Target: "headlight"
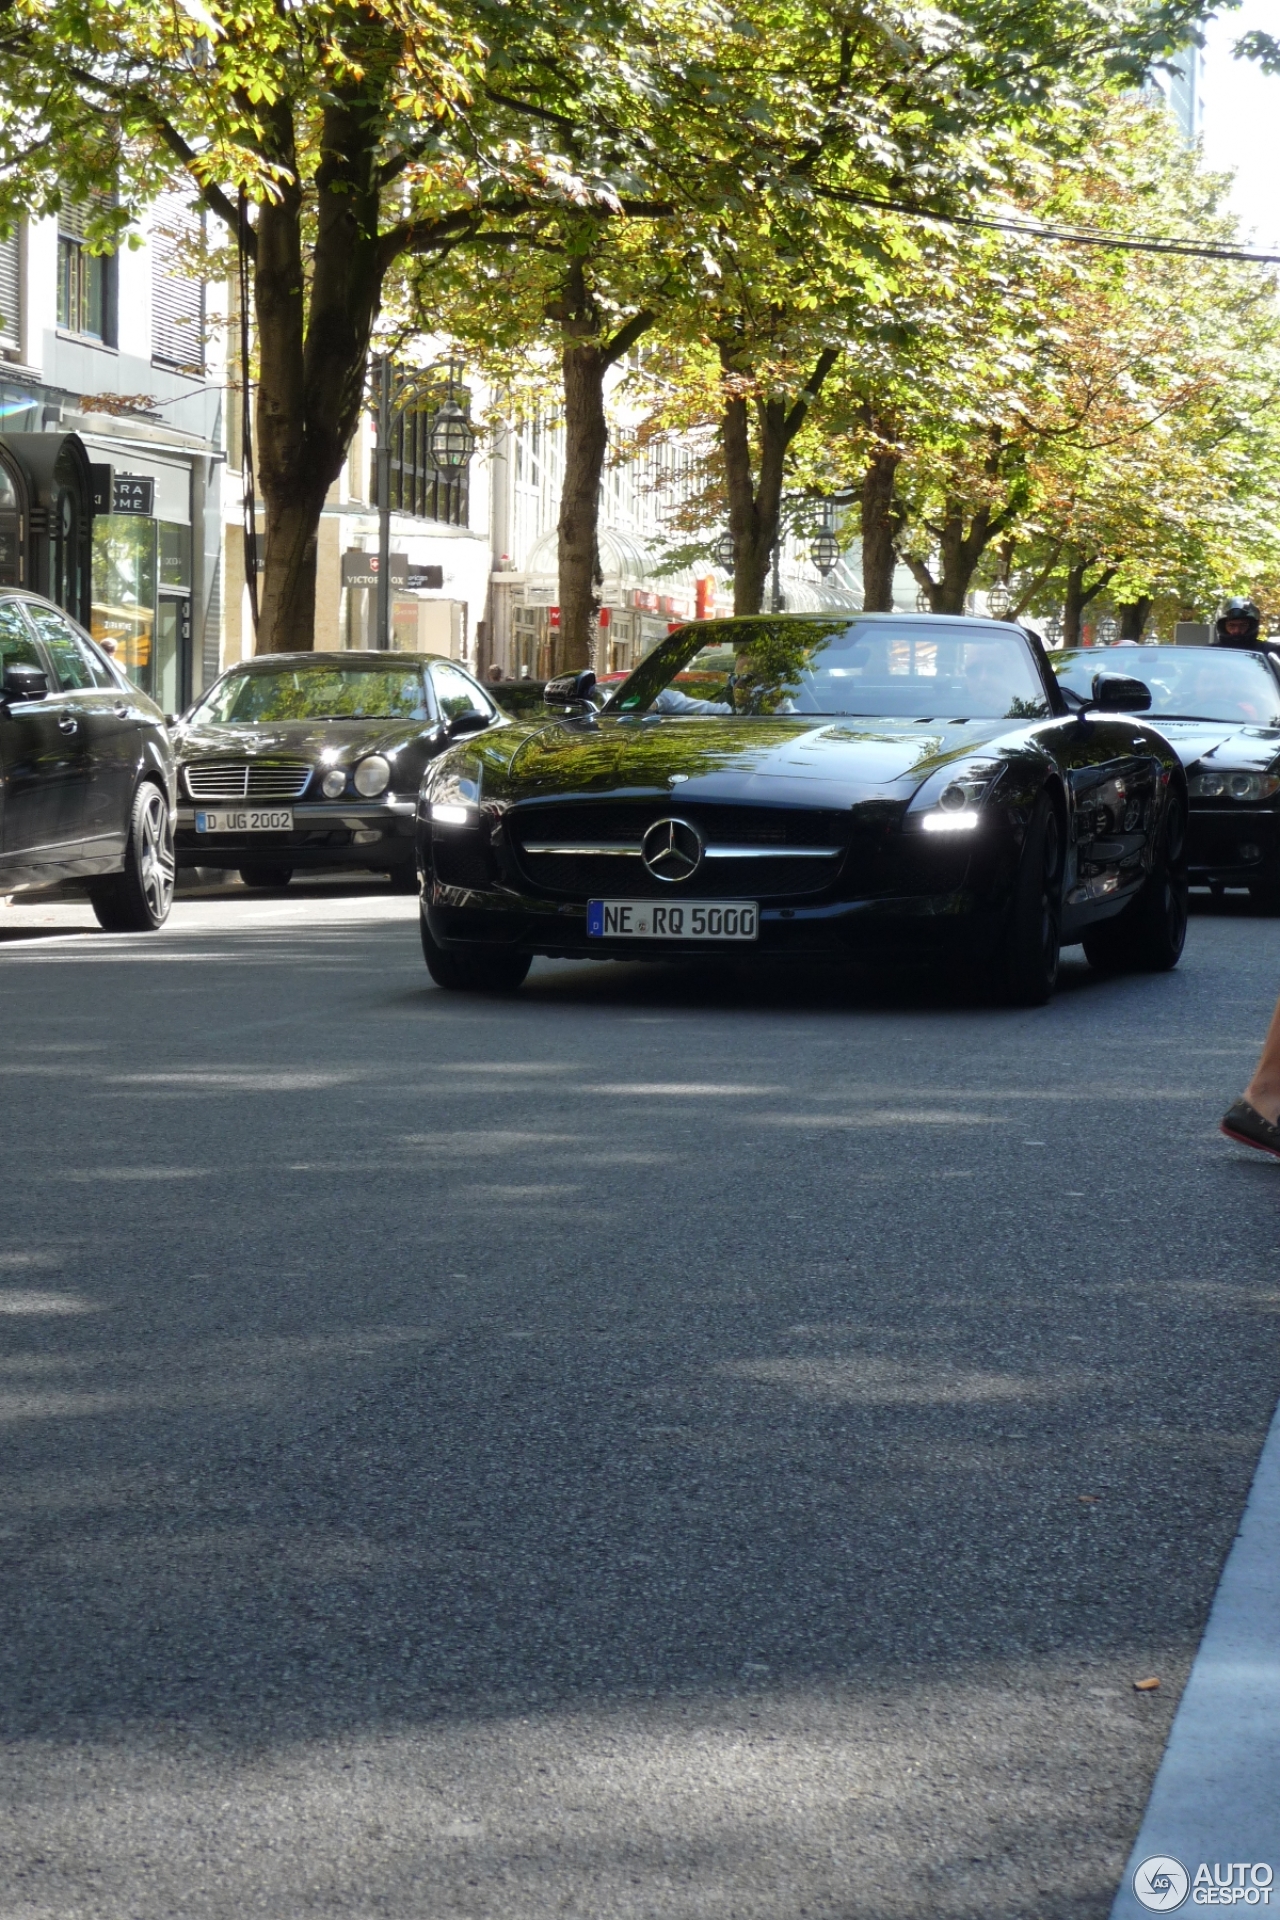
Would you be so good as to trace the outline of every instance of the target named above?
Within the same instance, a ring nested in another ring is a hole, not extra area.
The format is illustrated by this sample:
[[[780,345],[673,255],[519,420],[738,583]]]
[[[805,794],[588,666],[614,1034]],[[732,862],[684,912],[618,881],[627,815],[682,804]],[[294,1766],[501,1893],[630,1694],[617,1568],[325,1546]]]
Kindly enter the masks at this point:
[[[984,804],[1006,767],[1003,761],[974,761],[941,769],[925,782],[911,803],[910,814],[919,818],[923,830],[932,833],[966,832],[974,830],[980,821]]]
[[[466,803],[445,801],[432,801],[431,806],[431,816],[433,823],[446,826],[464,827],[470,825],[476,817],[476,809]]]
[[[326,798],[335,799],[341,796],[346,787],[346,774],[344,769],[331,769],[324,777],[322,784],[322,792]]]
[[[1193,798],[1229,798],[1238,802],[1256,802],[1270,797],[1280,790],[1280,776],[1239,771],[1229,772],[1214,769],[1191,775],[1188,780],[1188,795]]]
[[[374,797],[384,792],[390,782],[391,768],[389,761],[383,756],[374,754],[360,761],[355,770],[354,783],[356,790],[364,797]]]

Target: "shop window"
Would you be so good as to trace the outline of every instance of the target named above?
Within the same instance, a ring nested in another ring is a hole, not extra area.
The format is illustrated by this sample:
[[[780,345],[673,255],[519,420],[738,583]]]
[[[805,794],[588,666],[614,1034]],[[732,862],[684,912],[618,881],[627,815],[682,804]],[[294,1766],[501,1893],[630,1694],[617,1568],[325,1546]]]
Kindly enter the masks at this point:
[[[93,522],[93,543],[91,632],[96,640],[113,644],[115,661],[135,684],[149,693],[152,689],[154,632],[156,612],[156,520],[138,515],[98,515]]]
[[[115,346],[115,256],[90,250],[87,234],[90,209],[84,205],[64,205],[58,216],[58,261],[57,322],[60,329],[109,345]]]
[[[18,494],[12,478],[5,468],[0,464],[0,586],[16,586],[21,584],[21,529]]]

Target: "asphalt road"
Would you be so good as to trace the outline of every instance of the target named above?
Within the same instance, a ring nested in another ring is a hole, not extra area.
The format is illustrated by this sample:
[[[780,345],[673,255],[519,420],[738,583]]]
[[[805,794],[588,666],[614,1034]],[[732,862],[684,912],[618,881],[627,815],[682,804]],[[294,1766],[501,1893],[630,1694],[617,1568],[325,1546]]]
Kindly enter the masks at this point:
[[[1280,981],[1280,921],[1200,913],[1175,976],[1106,983],[1075,958],[1050,1009],[1005,1013],[894,983],[780,985],[745,974],[542,963],[515,1000],[460,999],[431,988],[417,950],[414,902],[334,888],[309,899],[188,898],[159,938],[83,936],[84,909],[0,909],[0,1323],[3,1351],[0,1913],[4,1920],[274,1916],[626,1920],[1078,1920],[1107,1914],[1279,1390],[1278,1169],[1222,1142],[1215,1121],[1246,1075]]]

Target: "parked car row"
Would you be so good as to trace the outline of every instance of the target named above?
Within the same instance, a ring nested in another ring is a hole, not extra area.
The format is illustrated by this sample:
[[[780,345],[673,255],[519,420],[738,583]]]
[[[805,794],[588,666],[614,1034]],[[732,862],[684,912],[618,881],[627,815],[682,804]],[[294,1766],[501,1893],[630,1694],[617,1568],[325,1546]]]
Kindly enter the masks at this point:
[[[104,929],[146,931],[164,923],[178,866],[235,868],[249,886],[286,884],[295,872],[356,868],[386,871],[395,885],[420,892],[423,950],[433,978],[445,988],[514,989],[536,955],[667,958],[730,949],[779,957],[925,957],[977,969],[1011,1001],[1038,1005],[1053,991],[1061,946],[1079,941],[1095,967],[1164,969],[1177,964],[1185,935],[1188,883],[1247,886],[1260,905],[1280,906],[1280,676],[1268,655],[1208,648],[1144,648],[1139,681],[1089,651],[1047,656],[1033,633],[1007,622],[929,615],[760,616],[686,625],[606,688],[589,671],[546,684],[541,710],[514,718],[456,662],[425,656],[346,652],[261,657],[230,668],[181,720],[167,719],[59,608],[27,592],[0,593],[0,892],[67,877],[82,880]]]

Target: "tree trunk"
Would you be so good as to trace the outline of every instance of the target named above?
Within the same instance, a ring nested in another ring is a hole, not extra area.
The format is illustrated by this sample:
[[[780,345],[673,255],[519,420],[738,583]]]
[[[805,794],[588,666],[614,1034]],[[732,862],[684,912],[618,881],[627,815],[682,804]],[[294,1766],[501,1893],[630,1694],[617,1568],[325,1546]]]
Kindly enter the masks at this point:
[[[604,399],[606,373],[651,326],[655,315],[646,309],[634,314],[607,343],[600,338],[603,316],[588,280],[586,256],[578,255],[568,265],[556,300],[548,304],[546,317],[559,323],[562,337],[562,380],[565,426],[565,466],[558,523],[558,580],[560,627],[553,651],[552,673],[582,669],[592,665],[602,575],[599,561],[598,536],[601,480],[608,447],[608,427]]]
[[[560,606],[560,629],[553,662],[553,672],[571,671],[591,665],[602,580],[598,551],[599,494],[608,438],[604,404],[605,360],[595,341],[566,345],[561,356],[565,412],[565,463],[558,528],[558,567]]]
[[[1151,610],[1152,603],[1151,597],[1140,597],[1133,601],[1121,604],[1117,610],[1119,617],[1119,637],[1124,640],[1140,642]]]
[[[896,476],[902,455],[883,445],[873,454],[862,479],[860,495],[860,523],[864,612],[893,611],[893,579],[897,561],[896,540],[901,530],[903,516],[895,497]]]
[[[762,610],[774,545],[778,535],[783,449],[777,446],[778,408],[774,402],[762,407],[761,483],[757,490],[753,467],[747,399],[737,396],[726,402],[722,424],[722,438],[729,505],[729,526],[734,548],[734,614],[756,614]]]
[[[370,137],[370,108],[334,96],[324,110],[323,159],[316,176],[316,230],[308,277],[304,267],[301,193],[292,181],[294,161],[292,112],[284,102],[266,116],[270,157],[289,172],[275,198],[260,204],[255,234],[254,288],[259,364],[256,410],[257,470],[265,507],[265,557],[257,652],[310,650],[314,645],[317,535],[325,496],[341,470],[364,402],[365,375],[372,327],[379,303],[384,266],[378,256],[377,150]]]
[[[762,609],[773,553],[780,536],[781,506],[786,457],[839,353],[830,348],[820,355],[803,391],[790,405],[785,398],[757,399],[755,406],[758,447],[758,475],[753,465],[747,397],[730,389],[724,404],[721,435],[729,509],[729,527],[734,549],[734,614],[758,614]],[[721,363],[726,381],[736,373],[730,349],[722,346]]]
[[[1081,643],[1081,628],[1083,615],[1087,606],[1107,585],[1117,570],[1114,566],[1103,570],[1095,582],[1086,587],[1085,576],[1093,559],[1074,559],[1067,571],[1064,610],[1064,625],[1063,642],[1064,648],[1078,648]]]
[[[963,614],[972,578],[984,551],[1006,522],[1007,513],[993,517],[986,505],[976,511],[966,527],[962,504],[950,499],[945,503],[943,522],[938,534],[939,571],[936,578],[925,561],[916,556],[905,554],[906,563],[925,593],[931,612],[941,614]]]

